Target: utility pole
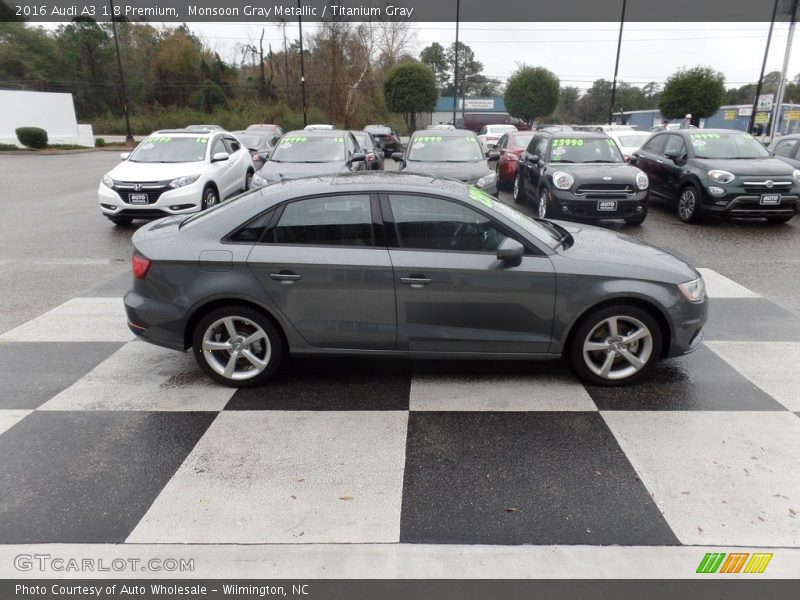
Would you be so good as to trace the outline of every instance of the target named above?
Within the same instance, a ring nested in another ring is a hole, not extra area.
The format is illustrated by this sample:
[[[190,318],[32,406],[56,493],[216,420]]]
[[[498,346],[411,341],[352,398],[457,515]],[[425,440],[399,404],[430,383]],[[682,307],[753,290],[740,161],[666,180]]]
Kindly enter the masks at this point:
[[[456,118],[458,90],[458,66],[459,44],[459,29],[460,7],[460,0],[457,0],[456,19],[455,55],[454,68],[454,77],[453,81],[454,85],[454,92],[452,110],[453,111],[452,124],[456,126]]]
[[[120,81],[120,90],[126,126],[126,144],[130,145],[134,145],[134,139],[131,130],[129,115],[127,94],[117,34],[115,11],[113,0],[109,0],[109,4],[111,9],[111,21],[115,44]]]
[[[303,122],[304,128],[307,124],[306,88],[304,73],[304,56],[303,43],[301,7],[301,0],[297,0],[299,29],[300,47],[301,84],[302,105],[303,113]]]
[[[610,125],[613,120],[613,114],[616,96],[617,82],[619,62],[620,60],[621,46],[626,10],[626,6],[627,0],[623,0],[619,34],[613,82],[612,85],[612,91],[609,111],[608,124]]]
[[[774,130],[776,126],[780,125],[780,118],[783,112],[782,108],[784,99],[786,79],[791,52],[796,23],[796,15],[798,4],[798,0],[793,0],[791,7],[791,18],[783,64],[781,74],[781,78],[776,99],[776,104],[777,108],[773,110],[773,116],[770,131],[771,136],[774,138]],[[786,132],[786,121],[784,118],[784,129]]]
[[[774,2],[770,24],[762,65],[756,91],[755,97],[747,131],[752,134],[754,127],[755,119],[758,106],[759,98],[761,94],[762,87],[768,56],[778,5],[778,0],[774,0]]]

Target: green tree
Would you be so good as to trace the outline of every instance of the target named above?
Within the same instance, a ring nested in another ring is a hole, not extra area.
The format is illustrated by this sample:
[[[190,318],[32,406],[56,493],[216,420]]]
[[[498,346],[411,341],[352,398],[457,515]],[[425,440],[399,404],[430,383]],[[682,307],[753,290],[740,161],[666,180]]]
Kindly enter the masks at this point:
[[[714,114],[722,104],[725,98],[724,75],[708,67],[697,66],[691,69],[681,69],[668,78],[659,100],[659,109],[662,115],[669,119],[683,118],[686,114],[691,114],[695,124],[702,118],[707,118]]]
[[[463,96],[480,95],[484,87],[489,81],[486,77],[482,75],[483,64],[475,59],[474,51],[464,43],[459,42],[457,53],[455,43],[451,44],[446,53],[449,83],[442,91],[442,95],[455,95],[456,89],[452,78],[455,72],[456,53],[458,56],[458,93]]]
[[[559,101],[553,117],[556,122],[569,124],[581,121],[579,101],[580,97],[580,92],[577,87],[567,86],[560,89]]]
[[[427,65],[420,63],[403,63],[391,68],[386,74],[383,85],[384,97],[387,109],[392,112],[401,113],[410,132],[416,130],[416,118],[419,113],[432,111],[438,97],[438,91],[433,71]]]
[[[550,71],[542,67],[530,67],[523,65],[509,78],[504,96],[505,103],[508,111],[512,116],[522,119],[531,125],[535,119],[549,115],[555,110],[558,103],[560,90],[558,78]]]
[[[443,90],[450,80],[451,74],[449,70],[449,64],[446,57],[445,48],[440,44],[435,42],[422,50],[419,57],[420,62],[429,66],[434,73],[438,87]]]

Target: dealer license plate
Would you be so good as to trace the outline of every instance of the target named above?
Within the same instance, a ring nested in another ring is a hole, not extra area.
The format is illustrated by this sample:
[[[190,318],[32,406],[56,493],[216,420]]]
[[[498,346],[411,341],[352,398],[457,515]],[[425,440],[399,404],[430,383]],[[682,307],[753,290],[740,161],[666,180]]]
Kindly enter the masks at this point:
[[[781,194],[762,194],[760,200],[760,205],[779,205],[782,199]]]
[[[617,207],[617,201],[599,201],[597,205],[597,211],[616,211]]]
[[[138,194],[134,193],[130,193],[132,194],[128,194],[128,203],[138,205],[148,204],[148,195],[143,193]]]

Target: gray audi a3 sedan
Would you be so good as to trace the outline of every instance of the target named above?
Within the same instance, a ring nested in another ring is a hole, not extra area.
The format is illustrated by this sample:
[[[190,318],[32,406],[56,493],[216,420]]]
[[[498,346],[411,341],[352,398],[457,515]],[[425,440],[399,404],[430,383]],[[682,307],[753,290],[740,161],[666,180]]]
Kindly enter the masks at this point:
[[[197,215],[169,217],[144,226],[133,235],[133,288],[124,297],[130,329],[146,341],[182,351],[191,348],[200,367],[217,382],[236,387],[260,385],[274,375],[287,355],[377,355],[422,358],[489,359],[568,359],[582,380],[601,385],[621,385],[642,378],[659,359],[687,354],[701,345],[708,308],[704,280],[693,267],[669,253],[622,234],[590,226],[530,218],[475,187],[433,176],[377,172],[285,181],[226,201]]]

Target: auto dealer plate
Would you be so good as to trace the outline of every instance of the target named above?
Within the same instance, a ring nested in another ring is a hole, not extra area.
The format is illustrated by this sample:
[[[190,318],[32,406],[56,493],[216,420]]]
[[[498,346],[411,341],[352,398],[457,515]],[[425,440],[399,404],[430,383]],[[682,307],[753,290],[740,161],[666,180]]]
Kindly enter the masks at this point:
[[[781,204],[782,199],[781,194],[762,194],[760,200],[760,205],[777,205]]]
[[[144,193],[131,193],[127,195],[129,204],[139,205],[148,204],[148,195]]]
[[[597,208],[598,211],[610,212],[611,211],[616,211],[617,207],[617,201],[598,201]]]

